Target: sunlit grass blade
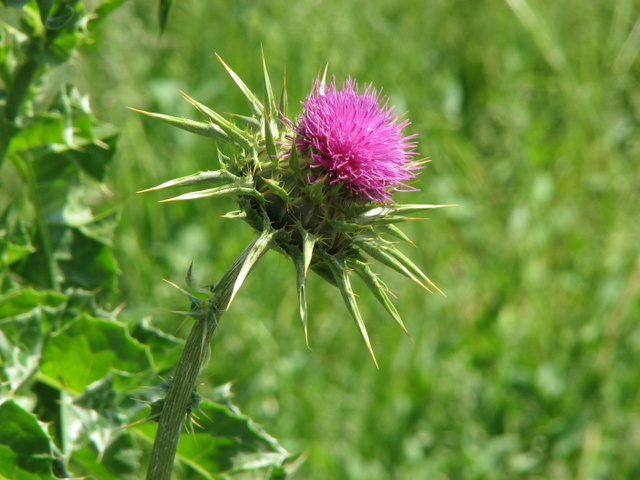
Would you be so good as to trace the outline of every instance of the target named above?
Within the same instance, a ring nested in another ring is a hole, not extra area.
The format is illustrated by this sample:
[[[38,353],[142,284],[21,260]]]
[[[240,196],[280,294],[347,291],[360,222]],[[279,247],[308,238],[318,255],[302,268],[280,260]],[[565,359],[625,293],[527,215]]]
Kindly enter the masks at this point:
[[[386,285],[370,268],[366,263],[358,261],[353,262],[353,267],[355,271],[365,283],[380,303],[402,329],[408,337],[413,340],[404,324],[400,315],[395,306],[391,301],[387,293],[389,291]]]
[[[136,192],[137,193],[143,193],[170,188],[181,187],[188,187],[206,185],[216,185],[237,182],[241,179],[225,170],[219,170],[217,171],[210,171],[200,172],[168,181],[161,184],[160,185]]]
[[[343,261],[334,256],[322,251],[325,262],[333,275],[336,284],[341,294],[349,312],[355,321],[367,348],[377,368],[379,367],[376,357],[371,344],[365,324],[357,304],[356,297],[352,289],[349,278],[349,274]]]
[[[160,33],[164,33],[168,19],[168,17],[174,2],[174,0],[160,0],[158,8],[158,17],[159,21]]]
[[[564,73],[568,68],[568,63],[559,42],[553,36],[551,30],[548,26],[534,11],[526,0],[507,0],[507,3],[514,12],[516,16],[522,24],[529,32],[533,38],[543,56],[553,70],[559,73]]]

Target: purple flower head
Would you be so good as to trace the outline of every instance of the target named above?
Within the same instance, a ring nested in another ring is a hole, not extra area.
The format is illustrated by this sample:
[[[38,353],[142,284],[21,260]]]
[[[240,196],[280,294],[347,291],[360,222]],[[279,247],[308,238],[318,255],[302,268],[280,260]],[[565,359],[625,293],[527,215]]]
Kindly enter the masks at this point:
[[[416,135],[402,136],[402,129],[410,124],[408,120],[401,121],[371,84],[366,86],[363,93],[359,95],[357,83],[351,77],[346,80],[341,91],[336,90],[335,77],[327,86],[320,78],[315,81],[312,91],[302,103],[304,109],[295,126],[297,147],[300,152],[309,151],[309,166],[319,172],[318,178],[326,175],[330,184],[344,184],[354,197],[381,202],[391,201],[390,190],[403,191],[416,190],[402,182],[417,176],[415,171],[421,166],[414,159],[417,142],[411,141]]]

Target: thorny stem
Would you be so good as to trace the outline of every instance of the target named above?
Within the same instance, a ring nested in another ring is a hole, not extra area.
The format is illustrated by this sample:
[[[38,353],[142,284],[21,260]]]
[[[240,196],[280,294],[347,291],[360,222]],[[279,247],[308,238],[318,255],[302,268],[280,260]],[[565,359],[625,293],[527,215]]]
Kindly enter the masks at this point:
[[[197,378],[206,361],[210,342],[220,319],[231,298],[235,282],[248,255],[257,241],[257,236],[237,258],[217,284],[210,295],[200,305],[196,306],[194,317],[196,321],[190,333],[181,356],[176,367],[163,407],[147,473],[146,480],[169,480],[171,476],[177,447],[190,400],[196,384]]]

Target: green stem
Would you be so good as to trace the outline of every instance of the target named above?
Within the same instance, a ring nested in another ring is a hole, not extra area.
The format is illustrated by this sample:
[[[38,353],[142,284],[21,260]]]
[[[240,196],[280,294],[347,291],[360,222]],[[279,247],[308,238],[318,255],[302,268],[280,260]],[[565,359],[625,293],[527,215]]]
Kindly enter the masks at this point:
[[[227,307],[233,293],[235,284],[248,257],[259,239],[257,236],[244,250],[213,289],[212,293],[196,309],[197,314],[193,315],[196,322],[190,333],[172,379],[163,407],[152,451],[146,480],[169,480],[172,474],[175,455],[182,428],[199,374],[206,361],[210,342],[222,314]],[[260,256],[265,252],[261,251]]]
[[[1,166],[12,138],[19,129],[15,126],[15,121],[21,109],[28,92],[41,65],[35,59],[31,58],[24,63],[19,67],[7,96],[7,100],[4,109],[0,118],[0,125],[2,132],[0,136],[0,164]]]

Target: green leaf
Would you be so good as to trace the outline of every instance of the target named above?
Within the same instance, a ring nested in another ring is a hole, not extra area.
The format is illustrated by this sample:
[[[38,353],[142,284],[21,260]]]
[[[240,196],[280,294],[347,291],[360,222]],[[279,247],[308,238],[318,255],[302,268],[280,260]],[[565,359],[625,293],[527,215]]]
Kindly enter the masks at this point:
[[[145,318],[135,326],[131,333],[132,337],[142,344],[149,348],[154,361],[154,370],[161,373],[174,368],[177,363],[185,342],[158,329],[151,324],[149,319]]]
[[[146,348],[130,336],[125,325],[117,321],[101,319],[84,314],[59,331],[51,335],[43,351],[41,371],[41,379],[47,383],[72,392],[82,392],[91,384],[113,371],[134,374],[150,368],[151,362]]]
[[[43,23],[48,30],[59,30],[61,29],[70,23],[74,16],[74,12],[73,8],[65,5],[63,8],[59,8],[53,16],[48,16]],[[40,0],[39,3],[50,3],[48,2],[43,2]]]
[[[27,411],[12,400],[8,400],[0,405],[0,478],[17,479],[17,480],[26,479],[55,480],[51,471],[53,458],[52,453],[51,440],[47,432],[35,416]]]
[[[17,134],[13,136],[10,146],[7,152],[9,156],[19,151],[40,149],[44,152],[53,151],[56,145],[66,146],[64,134],[65,122],[63,115],[51,112],[38,114],[31,119],[28,126],[19,130]]]
[[[110,13],[117,9],[120,6],[128,0],[106,0],[101,3],[94,11],[94,15],[98,18],[95,20],[100,21],[107,17]]]
[[[104,450],[98,456],[92,448],[79,448],[74,450],[70,461],[76,478],[83,478],[101,480],[116,480],[140,478],[140,461],[141,453],[139,445],[136,445],[135,440],[129,432],[121,431],[121,433],[111,436],[109,443]]]
[[[24,259],[35,250],[31,242],[24,218],[20,214],[18,208],[12,208],[10,205],[5,211],[0,218],[0,225],[3,227],[0,233],[4,236],[3,241],[0,245],[0,272],[17,262]]]
[[[50,11],[53,4],[53,0],[37,0],[38,10],[39,8],[42,23],[45,24],[45,23]]]
[[[65,229],[58,248],[58,264],[64,276],[63,285],[83,288],[89,290],[101,288],[111,291],[115,291],[117,286],[117,278],[118,270],[116,261],[111,248],[103,242],[97,241],[87,236],[78,229]]]
[[[0,365],[1,379],[7,383],[10,389],[15,391],[23,384],[28,381],[39,366],[39,356],[47,333],[53,328],[57,326],[66,308],[66,295],[51,291],[36,291],[30,288],[15,290],[0,297],[0,357],[2,361]]]

